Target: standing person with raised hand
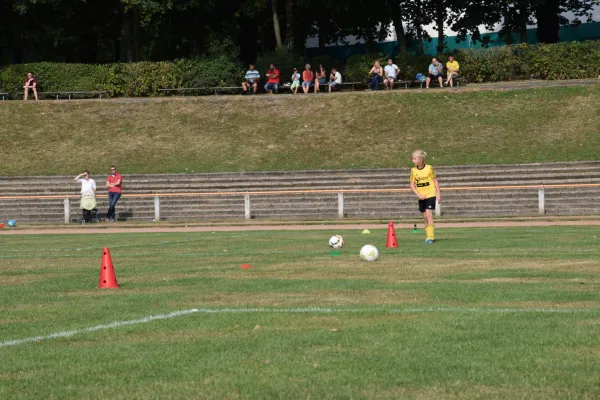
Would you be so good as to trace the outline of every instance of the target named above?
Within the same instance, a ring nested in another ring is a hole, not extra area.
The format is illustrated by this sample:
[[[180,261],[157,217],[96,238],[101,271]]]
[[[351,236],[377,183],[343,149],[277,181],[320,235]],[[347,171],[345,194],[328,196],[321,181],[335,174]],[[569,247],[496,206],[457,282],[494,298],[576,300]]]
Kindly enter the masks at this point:
[[[115,222],[115,210],[116,204],[121,196],[122,186],[122,175],[118,173],[115,166],[110,166],[110,175],[107,177],[106,186],[108,189],[108,194],[109,206],[106,217],[106,222]]]
[[[96,189],[96,185],[95,181],[91,178],[90,178],[88,170],[84,170],[83,173],[80,174],[74,178],[74,182],[81,183],[81,192],[82,194],[88,192],[95,193]]]
[[[425,244],[430,244],[434,243],[434,230],[433,211],[436,207],[436,203],[440,203],[442,198],[438,181],[434,169],[425,163],[427,154],[424,150],[415,150],[412,155],[412,161],[415,166],[411,169],[410,180],[410,187],[413,192],[418,197],[419,209],[423,216],[426,234]]]

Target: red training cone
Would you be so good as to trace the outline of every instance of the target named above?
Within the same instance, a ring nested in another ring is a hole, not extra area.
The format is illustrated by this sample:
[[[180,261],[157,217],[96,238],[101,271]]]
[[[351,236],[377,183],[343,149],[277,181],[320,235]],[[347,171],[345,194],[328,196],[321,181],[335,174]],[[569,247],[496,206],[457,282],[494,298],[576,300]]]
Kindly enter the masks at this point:
[[[103,251],[100,274],[99,284],[98,288],[119,288],[116,278],[109,250],[106,246]]]
[[[396,248],[399,246],[398,245],[396,237],[395,229],[392,221],[389,221],[388,228],[387,240],[386,245],[387,248]]]
[[[243,269],[251,269],[251,266],[248,264],[242,264],[241,267]]]

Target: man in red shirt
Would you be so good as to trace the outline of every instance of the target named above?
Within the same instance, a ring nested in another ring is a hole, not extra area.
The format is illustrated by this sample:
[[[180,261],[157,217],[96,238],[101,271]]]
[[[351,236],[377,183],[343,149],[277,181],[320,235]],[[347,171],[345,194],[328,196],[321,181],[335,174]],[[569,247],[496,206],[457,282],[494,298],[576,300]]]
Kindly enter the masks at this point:
[[[117,172],[115,166],[111,166],[110,171],[111,175],[107,177],[106,187],[110,189],[108,191],[109,205],[108,211],[106,217],[106,221],[110,221],[115,222],[115,206],[121,195],[122,187],[122,175]]]
[[[24,101],[28,101],[28,93],[30,89],[32,90],[36,101],[37,99],[38,101],[37,86],[37,79],[33,76],[31,72],[29,72],[25,81],[24,90]]]
[[[267,84],[265,86],[265,91],[272,94],[273,92],[278,93],[278,89],[280,81],[280,72],[273,63],[271,64],[265,76],[268,78]]]

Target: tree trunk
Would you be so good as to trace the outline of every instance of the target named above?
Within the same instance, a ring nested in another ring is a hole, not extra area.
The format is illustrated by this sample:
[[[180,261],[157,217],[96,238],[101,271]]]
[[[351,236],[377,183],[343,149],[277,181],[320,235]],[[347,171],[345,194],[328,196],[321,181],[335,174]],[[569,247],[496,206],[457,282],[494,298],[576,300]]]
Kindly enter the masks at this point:
[[[271,0],[272,9],[273,21],[276,44],[278,48],[282,47],[283,45],[281,36],[279,18],[277,8],[277,0]]]
[[[326,45],[325,39],[327,35],[326,26],[326,22],[322,19],[320,19],[318,23],[318,41],[319,55],[325,55],[325,43]]]
[[[133,19],[132,23],[133,27],[132,38],[132,57],[134,62],[139,62],[141,58],[140,43],[140,16],[139,7],[137,6],[133,8]]]
[[[293,0],[286,0],[285,4],[286,8],[286,43],[289,48],[293,47],[293,37],[294,39],[293,30]]]
[[[526,21],[523,21],[520,28],[520,39],[521,43],[528,43],[528,36],[527,25]]]
[[[559,40],[559,29],[560,25],[559,20],[560,7],[559,6],[559,0],[547,0],[536,7],[535,14],[537,21],[537,37],[539,42],[544,43],[557,43]]]
[[[131,45],[132,40],[131,17],[131,11],[126,11],[123,16],[123,42],[125,50],[125,62],[132,62],[133,60],[132,43]]]
[[[419,24],[417,24],[416,27],[417,38],[418,44],[417,52],[419,56],[423,56],[424,54],[423,41],[422,26]]]
[[[506,45],[510,45],[513,44],[512,31],[512,25],[511,21],[513,20],[511,12],[512,11],[510,8],[506,7],[503,12],[504,16],[503,16],[505,23],[504,22],[504,27],[502,33],[503,40]]]
[[[527,25],[529,18],[529,5],[525,2],[521,2],[519,12],[519,25],[520,39],[521,43],[528,43],[528,38]]]
[[[121,51],[122,46],[121,45],[121,31],[123,27],[124,18],[124,8],[123,3],[119,1],[117,8],[115,19],[115,24],[113,34],[113,40],[114,44],[113,49],[113,59],[115,62],[119,62],[122,60]]]
[[[436,21],[438,33],[438,41],[437,50],[438,56],[442,54],[444,50],[444,21],[445,17],[444,0],[436,0]]]
[[[393,9],[391,11],[392,20],[396,34],[396,37],[398,45],[398,54],[407,54],[407,48],[406,37],[404,28],[403,23],[402,12],[399,4],[391,8]]]

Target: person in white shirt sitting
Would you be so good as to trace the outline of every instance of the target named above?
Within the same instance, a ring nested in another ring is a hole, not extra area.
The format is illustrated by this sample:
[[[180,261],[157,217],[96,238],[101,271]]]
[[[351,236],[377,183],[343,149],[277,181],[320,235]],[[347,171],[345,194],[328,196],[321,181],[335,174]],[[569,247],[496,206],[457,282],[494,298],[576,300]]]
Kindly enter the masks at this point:
[[[337,71],[337,68],[332,68],[330,76],[329,90],[330,94],[333,90],[335,90],[339,89],[339,86],[342,82],[342,78],[341,74]]]
[[[392,58],[389,58],[386,65],[384,69],[385,74],[384,85],[386,89],[390,90],[394,88],[394,84],[398,74],[399,74],[400,70],[398,66],[394,64]]]

